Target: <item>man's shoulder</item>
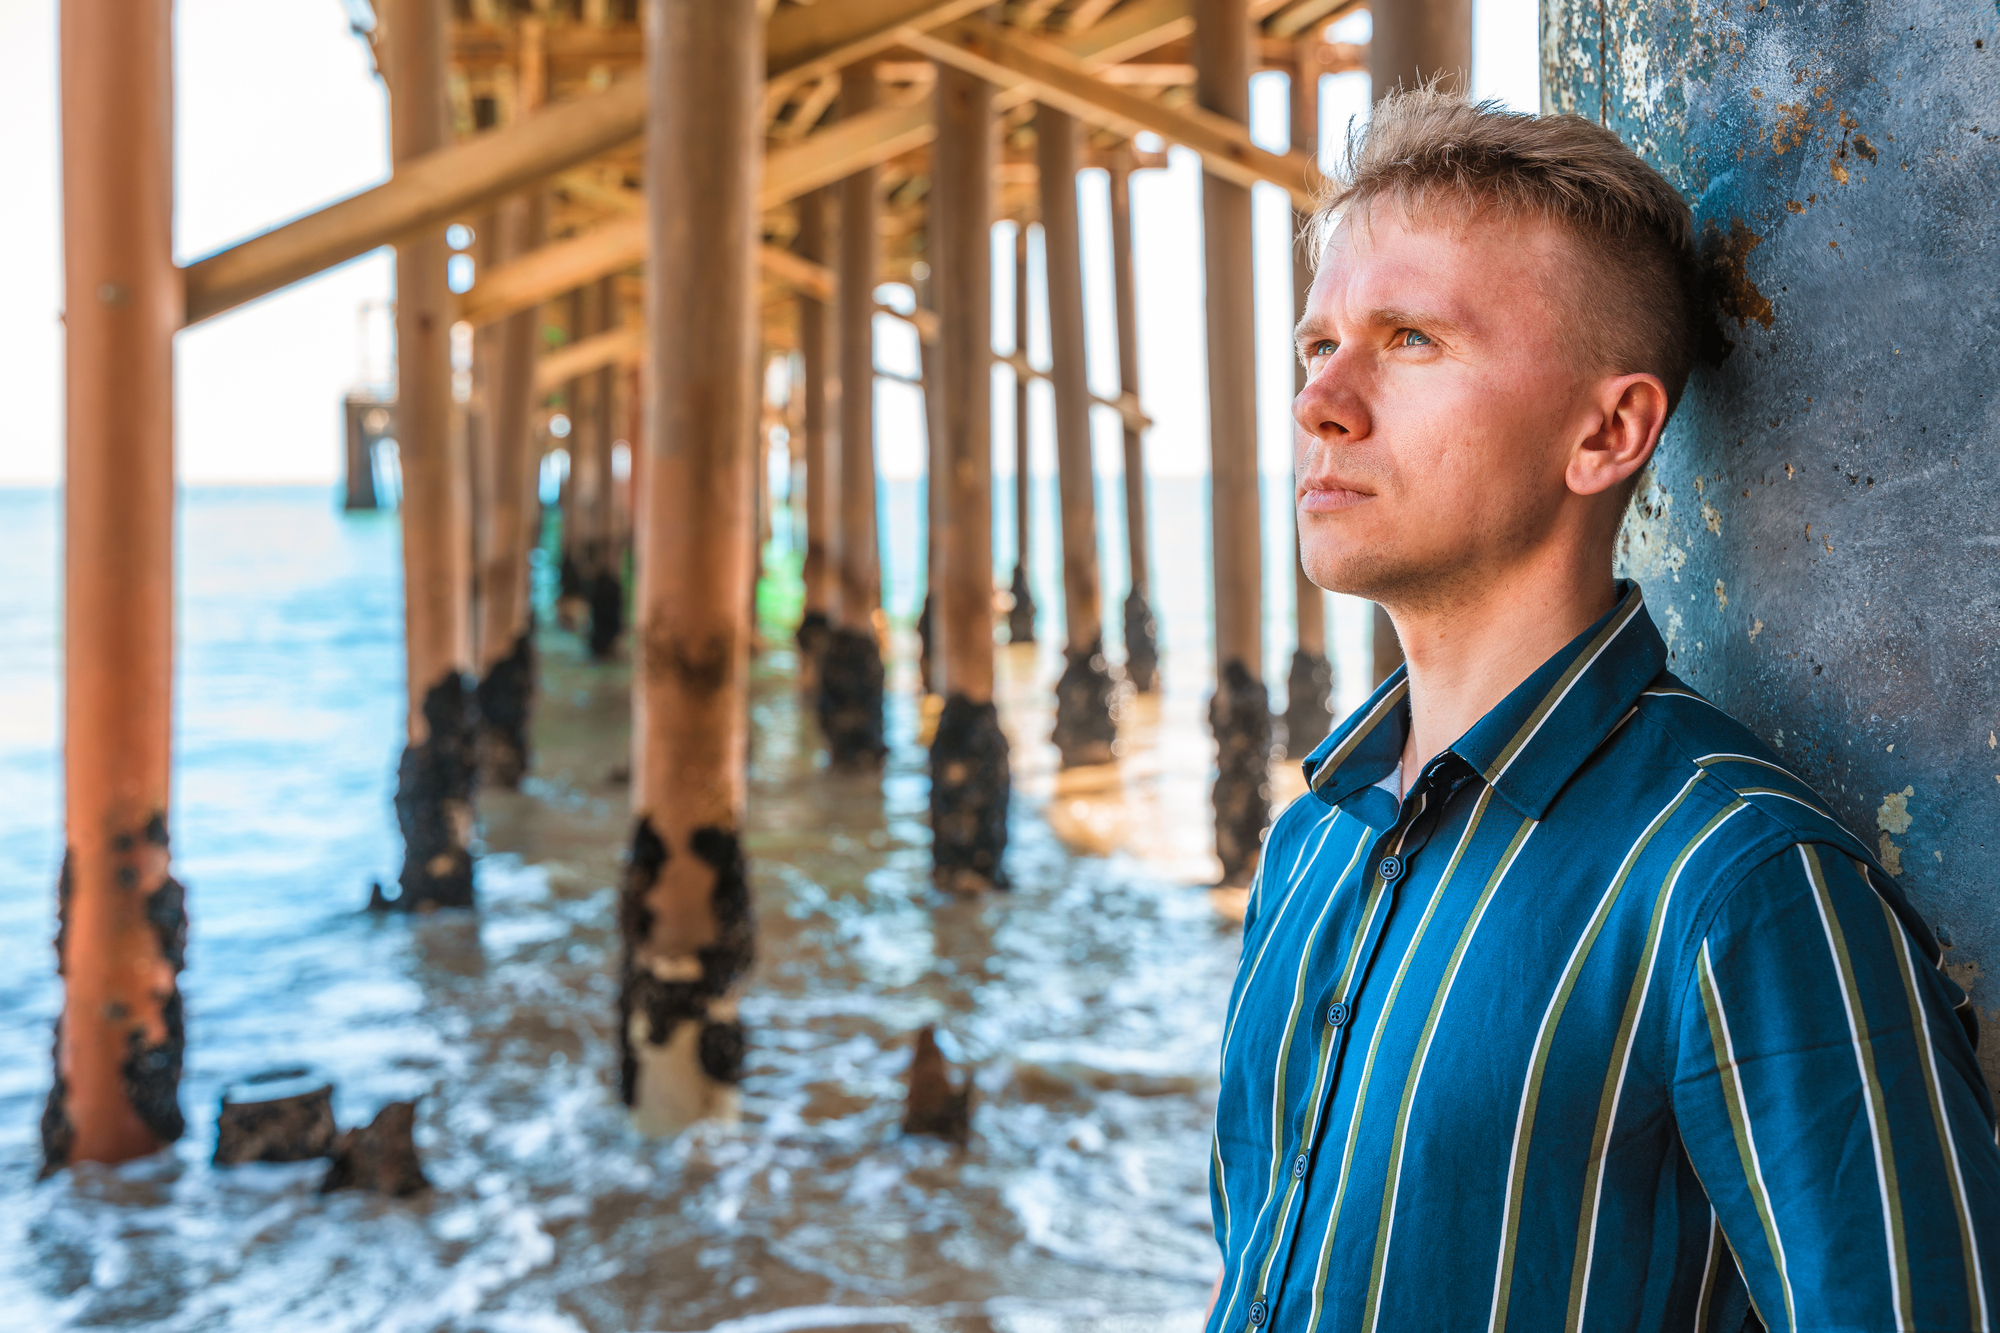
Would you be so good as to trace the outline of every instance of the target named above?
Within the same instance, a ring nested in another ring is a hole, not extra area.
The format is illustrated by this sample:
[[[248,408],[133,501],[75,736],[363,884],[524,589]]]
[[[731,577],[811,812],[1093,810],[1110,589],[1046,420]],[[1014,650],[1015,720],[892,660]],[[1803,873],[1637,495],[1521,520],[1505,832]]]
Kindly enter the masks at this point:
[[[1775,746],[1669,672],[1662,672],[1636,700],[1631,725],[1622,729],[1624,741],[1668,786],[1700,788],[1699,802],[1718,816],[1713,852],[1750,863],[1799,843],[1836,845],[1857,859],[1873,860],[1873,852],[1842,823],[1826,800],[1776,746],[1783,744],[1783,732],[1773,733]]]

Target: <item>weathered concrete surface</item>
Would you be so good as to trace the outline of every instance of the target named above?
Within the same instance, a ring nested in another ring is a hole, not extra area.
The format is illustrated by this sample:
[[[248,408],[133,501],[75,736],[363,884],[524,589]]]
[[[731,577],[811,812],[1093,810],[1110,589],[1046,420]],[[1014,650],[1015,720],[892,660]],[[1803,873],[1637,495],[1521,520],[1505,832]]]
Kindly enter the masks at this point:
[[[1683,678],[1766,737],[1872,845],[1951,946],[1945,958],[1985,1016],[1988,1080],[2000,1071],[2000,977],[1982,983],[1978,969],[2000,966],[2000,337],[2000,6],[1965,0],[1543,0],[1543,110],[1575,112],[1613,128],[1683,191],[1707,240],[1729,352],[1717,368],[1696,372],[1623,539],[1622,562],[1643,588]]]

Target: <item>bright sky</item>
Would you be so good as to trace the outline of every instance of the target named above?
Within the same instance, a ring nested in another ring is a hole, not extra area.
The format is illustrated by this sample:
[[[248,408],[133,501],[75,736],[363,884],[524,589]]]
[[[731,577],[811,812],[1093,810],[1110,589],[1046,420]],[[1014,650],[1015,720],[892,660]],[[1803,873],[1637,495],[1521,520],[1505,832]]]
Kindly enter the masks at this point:
[[[339,0],[177,0],[177,254],[184,262],[387,177],[385,100]],[[391,264],[379,252],[183,334],[177,344],[177,464],[183,482],[331,482],[340,474],[340,399],[360,379],[379,377],[387,355],[379,312],[391,296]],[[60,221],[57,161],[56,0],[0,0],[0,178],[12,182],[9,207],[0,213],[0,299],[0,363],[11,368],[8,425],[0,435],[0,485],[48,485],[59,478],[62,406]],[[1134,178],[1135,255],[1140,293],[1142,399],[1158,424],[1148,439],[1149,461],[1161,475],[1199,474],[1206,458],[1198,165],[1178,150],[1171,169]],[[1262,187],[1256,199],[1261,453],[1269,471],[1288,467],[1290,288],[1286,205],[1275,187]],[[1475,92],[1527,111],[1537,108],[1536,0],[1475,0]],[[1116,352],[1110,321],[1108,189],[1102,173],[1086,173],[1082,186],[1093,383],[1116,391]],[[882,403],[882,459],[886,471],[909,476],[921,467],[920,412],[890,393]],[[1284,139],[1284,77],[1262,74],[1253,90],[1253,133],[1275,145]],[[1329,78],[1323,93],[1329,132],[1366,105],[1365,75]],[[1046,386],[1035,398],[1038,468],[1053,468]],[[1107,471],[1117,471],[1116,417],[1099,414],[1099,457]],[[1045,348],[1045,332],[1036,331],[1030,348]]]

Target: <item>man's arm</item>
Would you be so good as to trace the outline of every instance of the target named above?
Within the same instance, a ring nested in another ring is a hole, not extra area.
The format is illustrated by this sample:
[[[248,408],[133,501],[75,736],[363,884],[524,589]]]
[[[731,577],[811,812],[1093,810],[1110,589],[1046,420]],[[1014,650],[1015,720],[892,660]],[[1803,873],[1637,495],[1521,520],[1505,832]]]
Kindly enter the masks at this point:
[[[1831,846],[1797,845],[1757,867],[1720,907],[1700,946],[1681,1000],[1672,1098],[1683,1140],[1738,1261],[1760,1316],[1769,1328],[1981,1329],[2000,1316],[1993,1293],[2000,1274],[2000,1147],[1996,1147],[1992,1106],[1966,1033],[1953,1010],[1963,994],[1939,972],[1862,867]]]

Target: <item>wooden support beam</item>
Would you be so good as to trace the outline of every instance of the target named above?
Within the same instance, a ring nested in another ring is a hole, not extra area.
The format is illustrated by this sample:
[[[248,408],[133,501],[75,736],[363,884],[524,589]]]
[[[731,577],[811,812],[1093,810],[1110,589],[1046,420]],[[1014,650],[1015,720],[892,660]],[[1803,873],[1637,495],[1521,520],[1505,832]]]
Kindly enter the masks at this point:
[[[1207,173],[1243,188],[1264,180],[1284,187],[1301,205],[1310,207],[1314,197],[1313,162],[1302,153],[1273,154],[1254,145],[1243,123],[1199,111],[1179,111],[1102,80],[1085,63],[1059,45],[1023,36],[980,20],[967,20],[931,32],[911,30],[904,34],[904,43],[940,62],[953,65],[1095,125],[1129,136],[1146,130],[1200,153]]]
[[[803,567],[805,617],[820,617],[811,628],[801,627],[801,650],[808,656],[816,656],[817,648],[807,640],[830,624],[838,589],[834,565],[834,528],[838,482],[829,422],[831,293],[799,292],[798,329],[802,373],[806,550]],[[829,255],[827,214],[832,202],[826,190],[806,194],[799,202],[799,228],[795,242],[799,262],[822,268]]]
[[[458,305],[458,317],[478,325],[538,304],[601,277],[635,267],[646,259],[646,223],[639,217],[617,219],[480,275]],[[760,212],[928,142],[934,132],[928,105],[884,107],[842,122],[769,156],[758,202]],[[806,269],[794,254],[769,248],[759,254],[766,272],[795,286],[805,281],[830,294],[832,275],[824,270]]]
[[[450,146],[441,141],[422,161],[402,161],[391,181],[201,259],[186,268],[186,323],[198,322],[426,227],[442,224],[635,139],[644,132],[646,108],[645,80],[635,77],[619,81],[606,91],[558,103],[503,129]],[[852,0],[845,4],[789,8],[770,22],[767,80],[793,86],[895,43],[906,30],[949,21],[975,10],[984,0]]]
[[[756,194],[763,143],[760,109],[761,31],[756,0],[651,0],[647,46],[651,102],[646,167],[650,221],[659,242],[647,275],[647,309],[655,323],[701,311],[700,337],[655,339],[648,356],[649,402],[643,444],[634,706],[633,836],[620,921],[626,951],[619,1011],[623,1098],[640,1130],[661,1135],[734,1110],[745,1046],[735,995],[752,959],[754,926],[741,839],[747,786],[748,676],[757,407]]]
[[[877,169],[872,163],[840,180],[840,235],[838,265],[838,351],[842,386],[840,411],[842,523],[839,564],[841,624],[847,629],[873,631],[873,616],[880,599],[877,535],[873,394],[869,387],[874,373],[873,326],[879,259]],[[875,110],[876,84],[872,70],[863,64],[843,70],[839,112],[843,121],[861,120]]]
[[[1029,386],[1031,374],[1027,351],[1029,340],[1029,228],[1025,220],[1015,224],[1013,349],[1009,360],[1014,372],[1015,423],[1015,514],[1016,562],[1011,583],[1012,606],[1009,615],[1009,642],[1034,643],[1036,611],[1032,588],[1031,514],[1032,510],[1029,414]]]
[[[1253,874],[1267,821],[1271,718],[1263,677],[1260,501],[1258,490],[1255,337],[1251,197],[1245,181],[1217,171],[1206,158],[1202,193],[1210,427],[1213,596],[1217,692],[1210,714],[1220,751],[1214,797],[1218,854],[1226,886],[1245,886]],[[1248,117],[1250,28],[1244,0],[1196,0],[1197,28],[1193,44],[1200,71],[1197,96],[1206,111],[1244,126]]]
[[[446,280],[448,253],[440,218],[423,228],[404,232],[396,253],[397,438],[403,486],[401,513],[408,699],[408,744],[401,759],[396,805],[406,847],[399,894],[392,905],[403,910],[472,905],[471,825],[473,701],[467,673],[471,665],[471,560],[469,462],[463,430],[454,430],[450,347],[451,297]],[[448,140],[443,8],[433,0],[389,0],[383,7],[392,161],[403,165],[441,148]]]
[[[1469,88],[1472,59],[1472,0],[1405,0],[1401,3],[1375,5],[1371,11],[1373,25],[1370,47],[1371,93],[1378,100],[1398,87],[1415,88],[1434,78],[1440,80],[1445,91],[1463,91]]]
[[[630,324],[591,334],[541,356],[535,367],[534,383],[537,394],[548,394],[584,375],[594,373],[604,368],[637,364],[647,343],[643,326]]]
[[[1116,732],[1110,710],[1112,683],[1105,661],[1088,384],[1079,215],[1075,181],[1079,134],[1075,120],[1065,111],[1045,103],[1038,106],[1035,120],[1045,246],[1052,386],[1054,390],[1065,625],[1065,669],[1058,683],[1054,740],[1064,767],[1111,762]]]
[[[1369,7],[1369,0],[1293,0],[1264,21],[1264,31],[1274,37],[1289,38],[1317,24],[1323,26],[1357,10]],[[1385,6],[1375,5],[1377,11]],[[1381,21],[1378,13],[1375,21]]]
[[[171,771],[174,541],[173,336],[182,292],[171,254],[174,192],[171,6],[107,0],[66,0],[60,7],[60,84],[65,306],[64,751],[65,843],[57,946],[63,993],[51,1091],[41,1127],[45,1171],[84,1161],[114,1163],[149,1154],[180,1137],[185,1127],[178,1101],[184,1042],[179,982],[187,931],[183,889],[170,874],[167,815]]]
[[[1156,625],[1149,604],[1149,573],[1143,433],[1147,424],[1128,415],[1123,420],[1123,474],[1127,546],[1130,585],[1123,609],[1127,677],[1140,693],[1152,691],[1157,671]],[[1138,401],[1138,334],[1130,191],[1130,153],[1114,163],[1110,172],[1111,234],[1121,400]]]

